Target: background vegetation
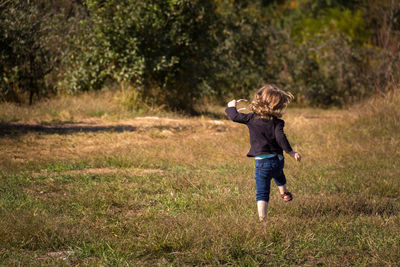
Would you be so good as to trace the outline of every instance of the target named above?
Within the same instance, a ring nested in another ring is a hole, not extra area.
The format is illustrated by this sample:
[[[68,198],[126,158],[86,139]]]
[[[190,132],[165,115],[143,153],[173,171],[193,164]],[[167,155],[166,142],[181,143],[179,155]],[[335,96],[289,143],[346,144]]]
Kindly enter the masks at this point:
[[[75,0],[64,1],[22,0],[11,1],[3,0],[0,4],[0,97],[2,101],[32,102],[42,97],[62,93],[74,93],[112,87],[120,88],[125,91],[127,107],[137,109],[142,104],[163,106],[168,109],[195,112],[195,104],[204,101],[222,101],[229,97],[248,97],[255,88],[266,82],[272,82],[296,95],[296,101],[301,104],[318,106],[345,105],[361,99],[378,91],[384,91],[399,82],[399,56],[400,2],[390,0],[315,1],[303,0],[248,1],[214,0],[199,1],[177,0],[125,1]]]

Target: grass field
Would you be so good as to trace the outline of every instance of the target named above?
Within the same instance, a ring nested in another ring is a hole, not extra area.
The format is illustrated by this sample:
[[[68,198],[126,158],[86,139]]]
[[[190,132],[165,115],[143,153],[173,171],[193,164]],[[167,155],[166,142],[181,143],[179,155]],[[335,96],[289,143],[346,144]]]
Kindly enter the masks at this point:
[[[303,160],[299,164],[287,156],[285,170],[290,191],[294,194],[294,200],[288,204],[280,201],[277,188],[273,187],[266,226],[258,221],[255,199],[254,162],[245,156],[249,146],[247,128],[224,119],[222,107],[213,112],[214,116],[190,118],[180,115],[155,111],[142,114],[123,110],[111,93],[58,98],[40,103],[30,107],[0,103],[0,265],[7,266],[69,265],[78,266],[118,265],[179,266],[183,265],[308,266],[400,266],[400,95],[397,91],[345,110],[289,109],[285,115],[287,135],[294,148],[302,154]]]

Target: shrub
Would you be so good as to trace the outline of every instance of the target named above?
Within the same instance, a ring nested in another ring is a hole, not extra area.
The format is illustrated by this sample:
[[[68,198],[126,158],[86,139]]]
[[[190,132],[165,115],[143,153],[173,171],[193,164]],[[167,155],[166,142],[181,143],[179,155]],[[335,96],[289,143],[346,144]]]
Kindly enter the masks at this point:
[[[66,52],[63,45],[65,36],[68,36],[70,26],[73,25],[73,19],[68,20],[68,16],[60,11],[54,11],[48,2],[20,0],[13,1],[4,1],[0,6],[0,100],[24,101],[20,96],[29,95],[29,103],[32,104],[34,95],[38,97],[46,95],[53,90],[54,83],[50,74],[57,69],[62,55]],[[69,16],[76,15],[72,11],[72,2],[69,11]]]
[[[155,1],[113,0],[107,1],[91,0],[86,3],[91,16],[83,22],[86,29],[86,36],[78,36],[75,40],[75,52],[69,56],[70,67],[64,78],[63,85],[65,89],[73,92],[82,90],[99,89],[108,83],[117,82],[129,82],[145,98],[155,99],[159,104],[166,104],[173,109],[191,110],[194,100],[202,94],[201,85],[207,74],[209,62],[212,58],[213,49],[216,45],[213,34],[217,22],[215,12],[214,1],[162,0]]]

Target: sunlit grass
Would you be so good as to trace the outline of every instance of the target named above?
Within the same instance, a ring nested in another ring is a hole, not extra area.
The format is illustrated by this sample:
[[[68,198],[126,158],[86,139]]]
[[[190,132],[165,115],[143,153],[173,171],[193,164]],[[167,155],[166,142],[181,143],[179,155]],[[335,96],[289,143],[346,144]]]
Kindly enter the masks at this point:
[[[107,104],[112,94],[106,93],[97,97],[86,95],[80,99],[71,98],[57,108],[57,100],[30,108],[0,105],[2,122],[24,123],[47,122],[51,127],[58,122],[75,122],[96,118],[96,124],[113,125],[128,124],[137,128],[117,132],[113,127],[94,132],[90,124],[82,124],[82,131],[50,132],[29,130],[0,135],[0,261],[2,265],[268,265],[397,266],[400,262],[400,203],[400,123],[400,98],[397,92],[347,110],[289,109],[285,115],[287,135],[295,149],[302,153],[304,159],[299,165],[287,156],[285,170],[294,199],[290,204],[279,201],[277,189],[272,189],[267,225],[258,222],[255,205],[255,185],[253,175],[253,161],[244,156],[249,148],[247,127],[224,120],[222,124],[211,119],[174,117],[176,120],[131,120],[131,114]],[[59,114],[71,114],[64,117]]]
[[[137,103],[134,109],[131,109],[124,103],[126,96],[122,91],[114,89],[109,89],[98,92],[84,92],[77,95],[60,95],[56,97],[41,100],[31,105],[26,104],[4,103],[0,103],[0,122],[48,123],[61,122],[78,122],[84,120],[94,120],[113,121],[121,119],[127,119],[138,116],[152,115],[163,116],[168,116],[172,114],[161,110],[163,109],[152,107],[140,102]],[[174,114],[175,117],[180,114]]]

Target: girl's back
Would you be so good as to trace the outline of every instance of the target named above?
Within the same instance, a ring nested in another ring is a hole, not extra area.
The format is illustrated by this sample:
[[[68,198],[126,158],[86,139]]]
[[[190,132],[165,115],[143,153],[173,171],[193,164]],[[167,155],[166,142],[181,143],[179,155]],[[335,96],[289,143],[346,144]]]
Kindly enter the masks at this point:
[[[274,117],[270,119],[266,119],[258,118],[254,113],[244,114],[237,111],[235,107],[229,107],[225,110],[229,118],[236,122],[245,124],[249,127],[250,141],[251,147],[247,155],[249,157],[253,157],[264,154],[276,154],[283,155],[283,148],[288,154],[292,149],[285,135],[283,130],[284,126],[284,121],[280,119]]]

